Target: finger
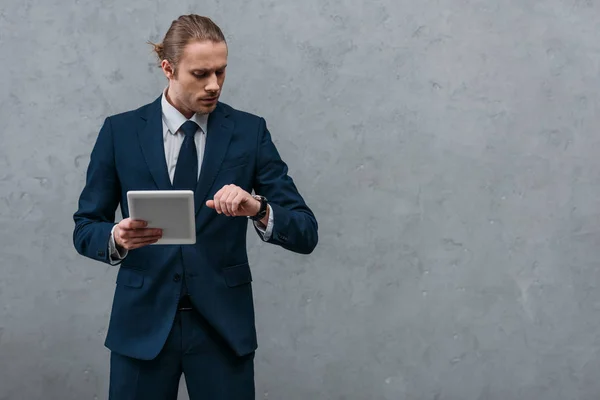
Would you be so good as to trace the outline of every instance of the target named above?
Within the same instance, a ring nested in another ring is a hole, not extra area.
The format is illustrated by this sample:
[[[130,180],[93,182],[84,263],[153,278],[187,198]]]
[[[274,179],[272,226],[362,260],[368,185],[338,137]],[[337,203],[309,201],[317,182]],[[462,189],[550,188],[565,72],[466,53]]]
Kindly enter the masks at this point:
[[[227,195],[228,191],[226,187],[225,187],[216,193],[214,197],[215,209],[219,214],[223,213],[224,204],[223,202],[223,198]]]
[[[229,186],[225,185],[218,191],[217,191],[213,197],[213,198],[216,197],[220,198],[223,194],[229,188],[227,187]]]
[[[238,194],[239,192],[235,190],[232,189],[228,194],[227,198],[224,199],[225,207],[225,213],[228,217],[233,215],[233,201]]]
[[[214,205],[214,208],[219,214],[224,213],[227,211],[225,202],[229,193],[234,189],[238,187],[230,183],[230,185],[224,185],[214,196],[212,205]],[[207,204],[208,206],[208,201]]]
[[[234,216],[242,215],[243,214],[241,208],[240,210],[240,206],[244,198],[244,193],[240,192],[239,191],[233,199],[232,198],[231,210],[231,214]]]
[[[161,237],[163,232],[162,233],[162,229],[140,229],[142,230],[137,230],[133,231],[133,235],[130,237],[135,238],[143,238],[154,237],[156,236]]]
[[[130,218],[128,218],[123,220],[118,224],[120,228],[128,230],[145,228],[147,226],[147,222],[142,220],[134,220]]]
[[[155,243],[157,241],[162,237],[160,236],[149,236],[151,237],[137,238],[124,240],[123,243],[122,247],[129,249],[137,248],[141,245],[146,245],[151,243]]]
[[[215,204],[214,200],[208,200],[206,203],[207,206],[212,209],[215,209]]]
[[[141,229],[146,228],[148,224],[147,221],[141,220],[130,220],[130,229]]]
[[[141,242],[134,244],[129,245],[128,250],[131,250],[147,246],[157,242],[159,238],[158,238],[151,240],[147,240],[143,242]]]
[[[124,239],[139,238],[155,236],[159,236],[162,235],[162,230],[153,228],[142,228],[144,229],[122,230],[119,231],[119,237]]]
[[[232,188],[232,195],[228,199],[228,208],[231,216],[236,216],[239,210],[239,206],[245,194],[244,190],[235,185],[230,185]]]
[[[128,240],[128,244],[133,245],[141,244],[144,243],[149,242],[153,242],[158,240],[162,237],[160,236],[156,235],[154,236],[150,236],[146,237],[136,238]]]

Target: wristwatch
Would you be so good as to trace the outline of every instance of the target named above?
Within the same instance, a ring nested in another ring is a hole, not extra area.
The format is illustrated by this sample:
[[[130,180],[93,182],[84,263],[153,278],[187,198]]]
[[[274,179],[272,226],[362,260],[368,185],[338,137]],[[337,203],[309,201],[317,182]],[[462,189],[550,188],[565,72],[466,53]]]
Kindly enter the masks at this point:
[[[258,221],[264,218],[267,212],[267,207],[268,201],[266,197],[258,195],[252,195],[253,198],[259,201],[260,201],[260,208],[257,214],[253,216],[249,216],[248,218],[254,221]]]

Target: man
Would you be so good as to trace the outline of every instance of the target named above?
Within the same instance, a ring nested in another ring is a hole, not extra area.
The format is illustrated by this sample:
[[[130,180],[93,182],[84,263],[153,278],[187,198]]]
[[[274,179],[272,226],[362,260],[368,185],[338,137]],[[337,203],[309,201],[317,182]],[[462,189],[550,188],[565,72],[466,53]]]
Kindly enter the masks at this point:
[[[173,22],[162,43],[154,46],[169,85],[162,95],[152,103],[138,109],[106,118],[91,154],[85,185],[75,215],[74,246],[81,255],[106,263],[120,264],[106,344],[111,351],[110,399],[175,400],[179,379],[184,374],[191,399],[228,400],[254,399],[254,353],[257,347],[251,284],[252,279],[246,251],[247,223],[250,218],[262,240],[297,253],[310,254],[318,242],[316,219],[300,195],[274,145],[264,119],[235,109],[218,101],[224,83],[228,50],[223,33],[209,18],[188,14]],[[197,240],[195,245],[151,245],[161,237],[160,229],[147,228],[145,222],[129,219],[126,195],[129,190],[194,189]],[[115,225],[115,211],[120,203],[124,220]]]

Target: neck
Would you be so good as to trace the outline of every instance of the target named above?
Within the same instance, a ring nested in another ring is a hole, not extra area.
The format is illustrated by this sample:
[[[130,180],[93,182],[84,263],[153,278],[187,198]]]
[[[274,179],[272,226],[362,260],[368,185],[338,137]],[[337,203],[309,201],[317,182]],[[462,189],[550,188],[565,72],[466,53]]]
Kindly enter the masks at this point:
[[[169,94],[169,91],[167,87],[166,94],[166,100],[174,107],[183,115],[184,115],[186,119],[190,119],[195,113],[193,111],[186,108],[182,105],[177,103]]]

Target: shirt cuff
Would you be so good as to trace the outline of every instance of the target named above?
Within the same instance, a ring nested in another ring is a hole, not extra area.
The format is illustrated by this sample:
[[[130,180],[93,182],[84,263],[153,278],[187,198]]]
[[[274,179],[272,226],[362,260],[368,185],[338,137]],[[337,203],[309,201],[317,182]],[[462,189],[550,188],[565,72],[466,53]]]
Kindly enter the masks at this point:
[[[109,258],[110,263],[114,265],[120,262],[126,257],[128,253],[128,249],[119,249],[116,245],[114,238],[114,231],[116,225],[112,229],[110,234],[108,250]]]
[[[274,214],[272,209],[270,205],[267,205],[269,213],[268,223],[266,227],[259,221],[253,221],[256,228],[258,230],[263,241],[267,241],[271,239],[274,223]]]

